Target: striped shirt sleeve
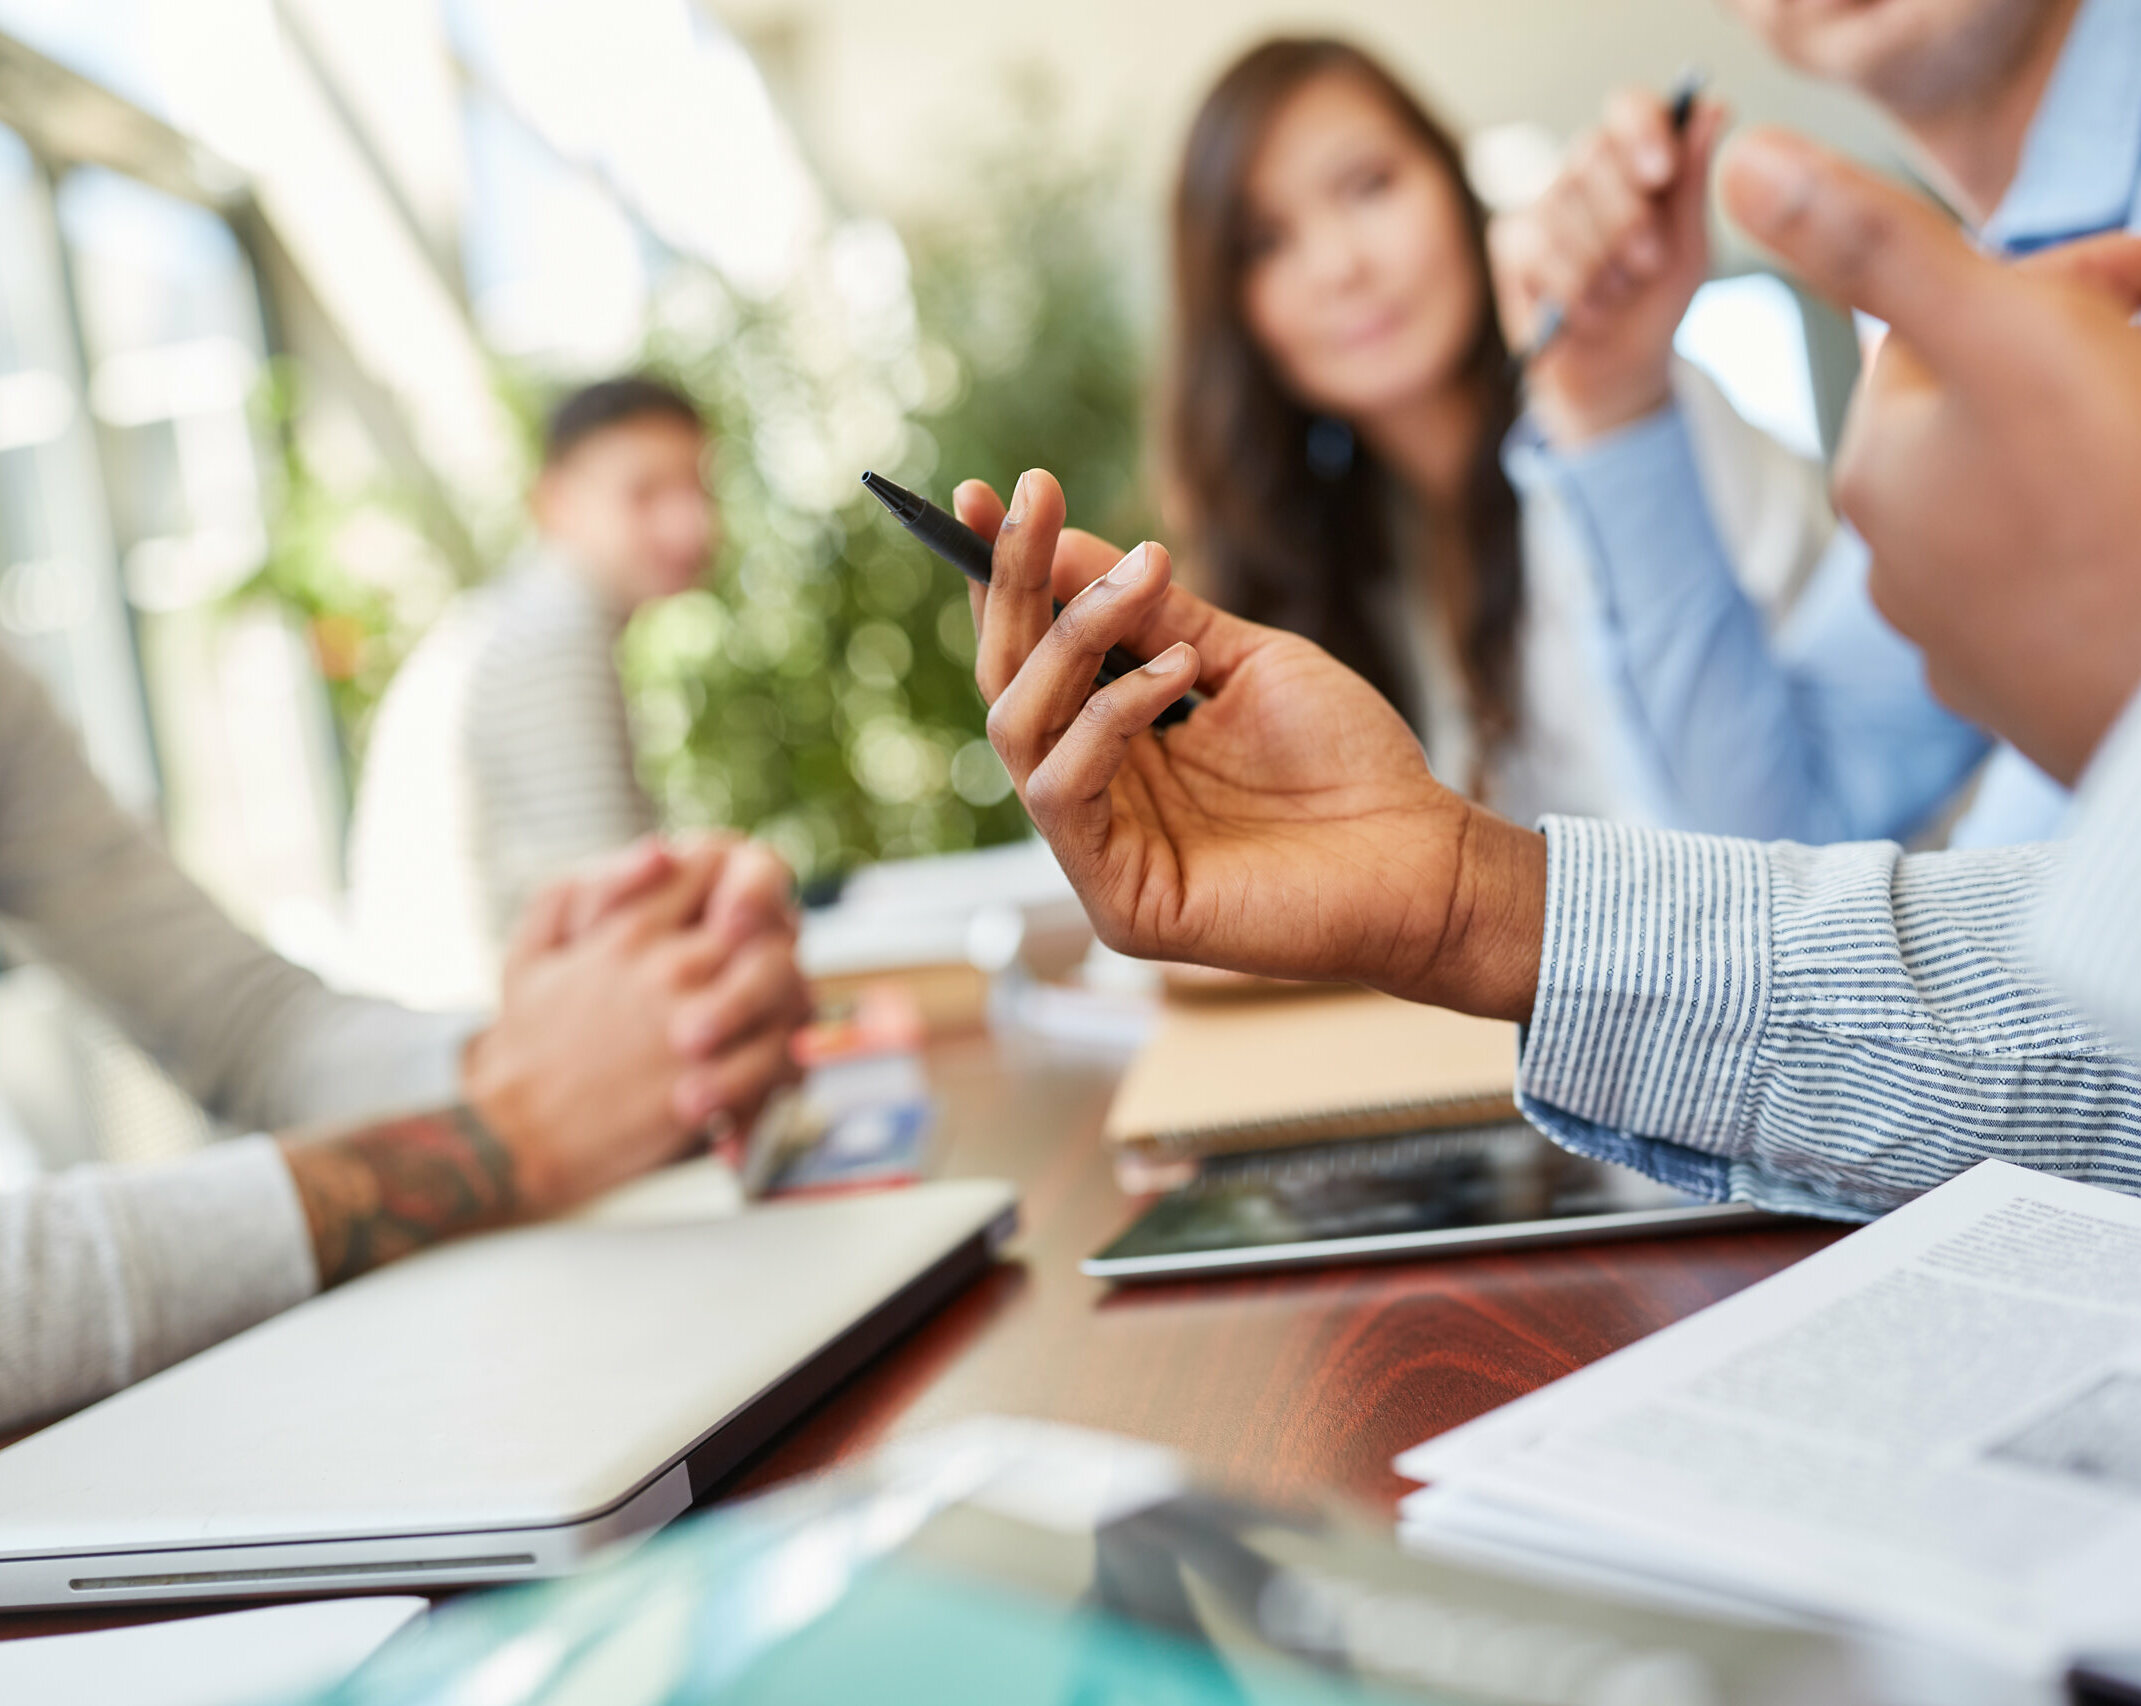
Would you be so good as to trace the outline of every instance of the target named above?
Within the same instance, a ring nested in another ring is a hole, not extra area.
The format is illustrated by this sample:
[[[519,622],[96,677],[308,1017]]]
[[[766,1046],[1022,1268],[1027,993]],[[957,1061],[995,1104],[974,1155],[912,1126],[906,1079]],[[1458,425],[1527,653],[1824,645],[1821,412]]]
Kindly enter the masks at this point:
[[[503,944],[535,890],[587,861],[622,846],[656,828],[655,808],[637,780],[631,732],[614,654],[619,627],[565,568],[547,565],[496,589],[501,603],[497,625],[473,663],[462,736],[473,794],[474,855],[492,941]]]
[[[1549,818],[1549,884],[1540,986],[1521,1066],[1520,1096],[1528,1116],[1567,1147],[1639,1168],[1702,1197],[1858,1219],[1895,1206],[1988,1156],[2115,1188],[2141,1191],[2141,1068],[2054,992],[2032,958],[2032,919],[2067,856],[2059,845],[1909,856],[1888,842],[1813,849]]]

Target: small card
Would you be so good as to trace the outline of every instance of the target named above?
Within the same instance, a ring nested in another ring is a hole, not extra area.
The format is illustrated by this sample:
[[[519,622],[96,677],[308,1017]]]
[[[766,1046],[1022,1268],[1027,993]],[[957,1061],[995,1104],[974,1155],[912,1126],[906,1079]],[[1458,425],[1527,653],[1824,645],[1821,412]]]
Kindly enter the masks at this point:
[[[833,1116],[815,1142],[789,1157],[775,1173],[768,1188],[769,1196],[913,1183],[923,1177],[928,1141],[934,1125],[934,1103],[921,1099],[853,1106]]]

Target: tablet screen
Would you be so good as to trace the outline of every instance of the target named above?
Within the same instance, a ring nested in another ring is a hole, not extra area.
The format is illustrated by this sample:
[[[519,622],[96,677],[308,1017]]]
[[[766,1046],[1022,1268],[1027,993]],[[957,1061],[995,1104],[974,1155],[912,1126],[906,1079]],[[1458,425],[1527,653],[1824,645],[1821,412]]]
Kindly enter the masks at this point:
[[[1316,1147],[1210,1162],[1197,1182],[1158,1200],[1124,1234],[1086,1263],[1086,1271],[1108,1277],[1261,1265],[1257,1253],[1293,1260],[1334,1259],[1484,1242],[1498,1229],[1525,1227],[1528,1241],[1553,1241],[1595,1233],[1606,1216],[1616,1231],[1628,1215],[1662,1226],[1691,1214],[1702,1222],[1752,1213],[1705,1205],[1628,1169],[1571,1155],[1525,1125]]]

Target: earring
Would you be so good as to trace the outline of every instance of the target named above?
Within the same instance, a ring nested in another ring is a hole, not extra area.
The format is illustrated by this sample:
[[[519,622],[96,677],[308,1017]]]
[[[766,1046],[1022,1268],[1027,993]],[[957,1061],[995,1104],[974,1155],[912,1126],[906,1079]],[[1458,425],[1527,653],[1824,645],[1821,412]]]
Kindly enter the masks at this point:
[[[1322,415],[1311,420],[1306,439],[1306,457],[1311,471],[1321,479],[1334,482],[1344,477],[1352,468],[1356,451],[1355,433],[1346,422],[1334,416]]]

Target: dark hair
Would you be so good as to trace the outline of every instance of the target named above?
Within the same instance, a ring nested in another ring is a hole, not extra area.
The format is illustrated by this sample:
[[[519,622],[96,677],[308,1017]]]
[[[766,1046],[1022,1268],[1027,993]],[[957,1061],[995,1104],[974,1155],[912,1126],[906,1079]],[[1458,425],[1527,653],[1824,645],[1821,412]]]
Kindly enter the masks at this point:
[[[543,433],[542,466],[555,467],[588,439],[621,425],[649,418],[672,420],[703,434],[706,425],[696,405],[680,388],[658,377],[641,373],[620,376],[585,385],[564,396],[549,413]]]
[[[1242,284],[1248,256],[1246,177],[1256,150],[1284,102],[1315,77],[1342,72],[1374,89],[1450,179],[1460,198],[1485,305],[1462,371],[1482,397],[1480,437],[1459,516],[1470,550],[1469,584],[1442,588],[1483,753],[1513,730],[1517,717],[1515,636],[1524,601],[1518,503],[1499,461],[1501,442],[1518,409],[1516,385],[1488,285],[1484,209],[1465,181],[1459,149],[1447,129],[1382,65],[1356,46],[1331,38],[1278,38],[1256,47],[1233,65],[1206,98],[1190,131],[1173,208],[1175,343],[1163,423],[1170,489],[1186,506],[1188,534],[1216,601],[1244,616],[1299,632],[1319,642],[1393,699],[1406,674],[1402,653],[1374,599],[1398,572],[1391,526],[1392,476],[1368,450],[1288,393],[1246,324]]]

